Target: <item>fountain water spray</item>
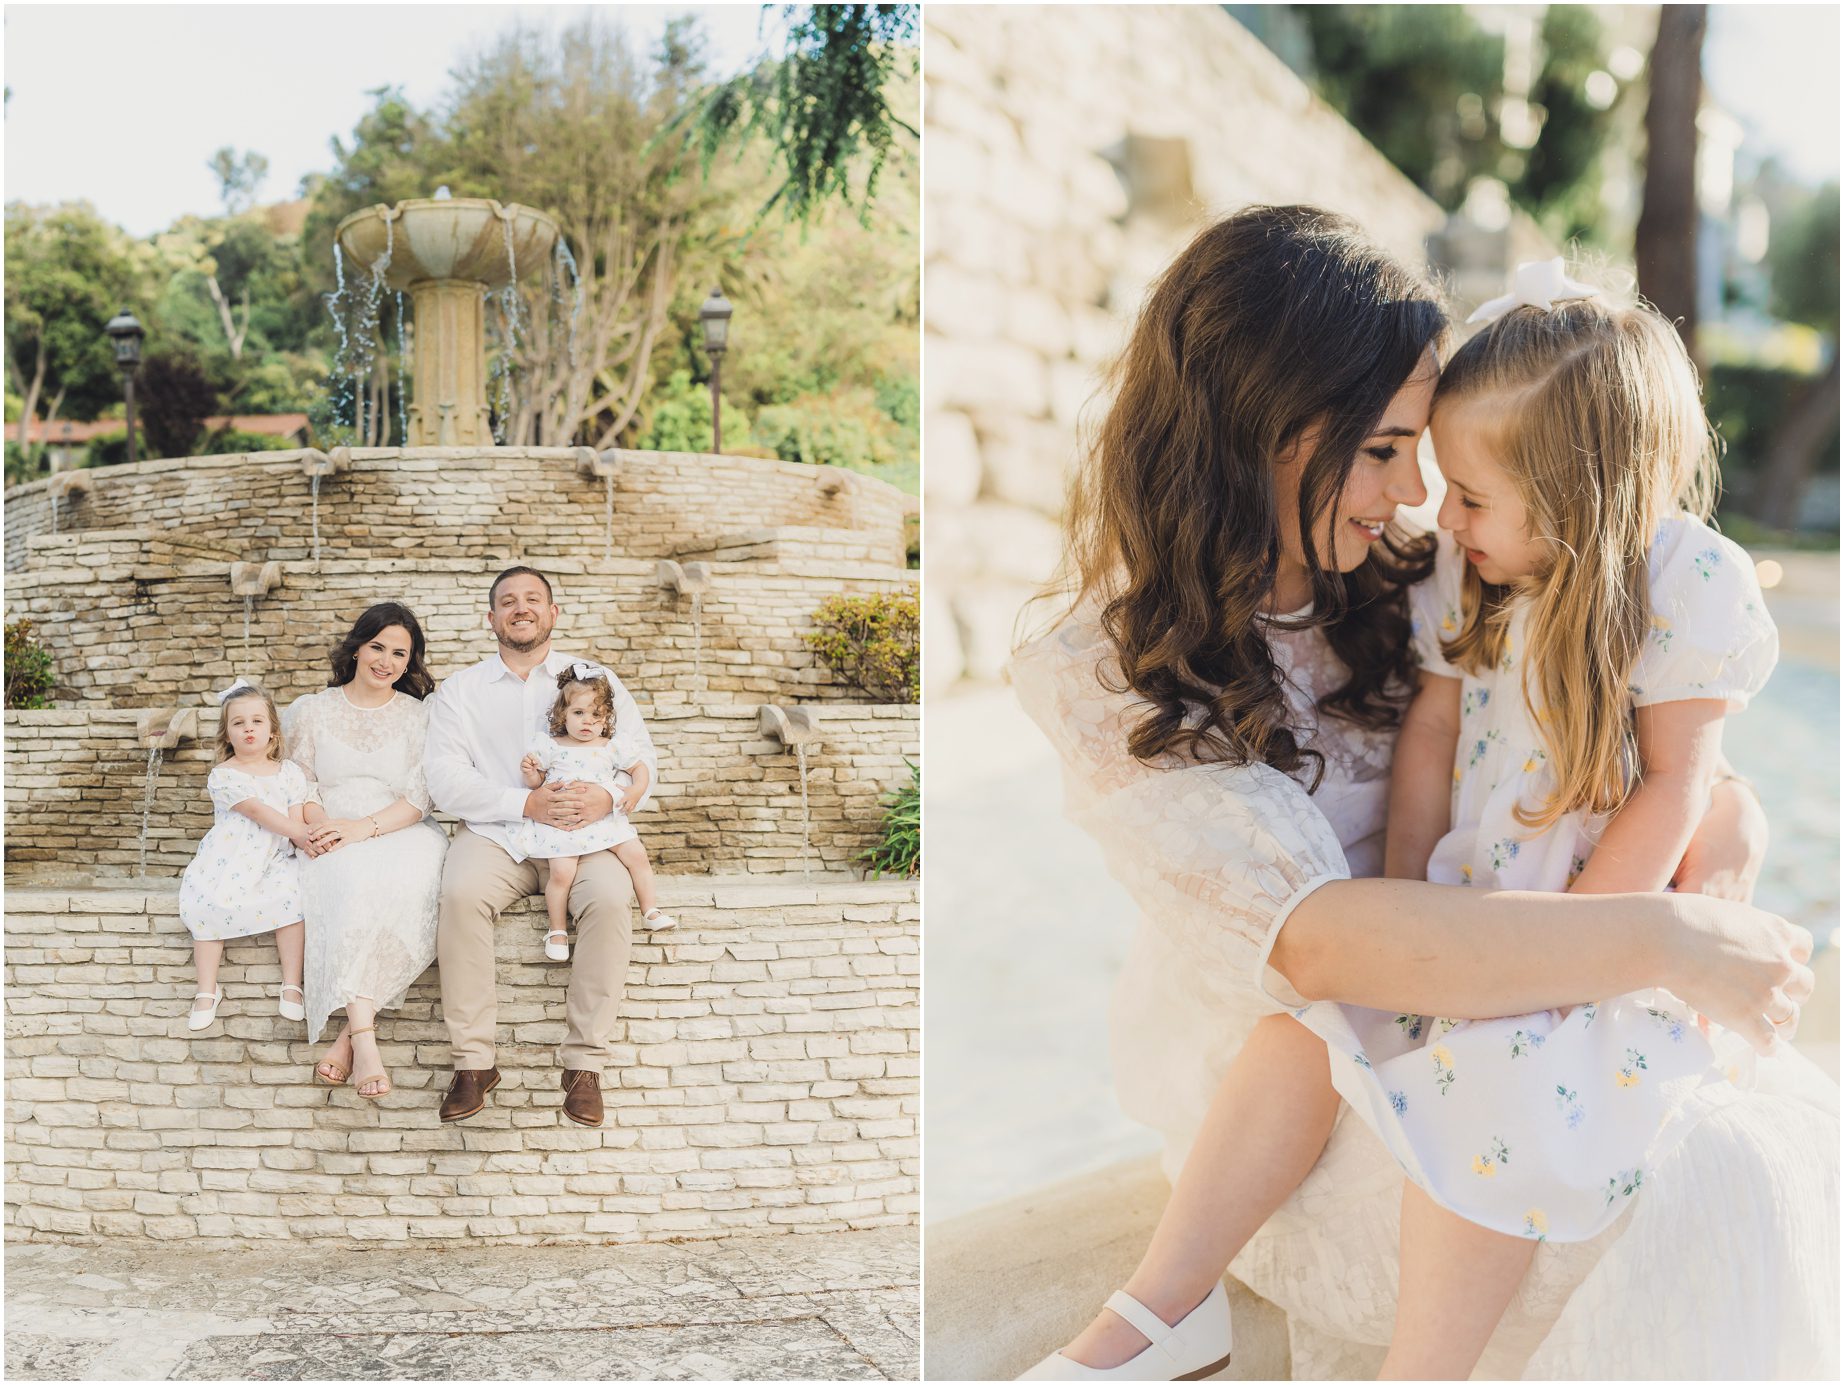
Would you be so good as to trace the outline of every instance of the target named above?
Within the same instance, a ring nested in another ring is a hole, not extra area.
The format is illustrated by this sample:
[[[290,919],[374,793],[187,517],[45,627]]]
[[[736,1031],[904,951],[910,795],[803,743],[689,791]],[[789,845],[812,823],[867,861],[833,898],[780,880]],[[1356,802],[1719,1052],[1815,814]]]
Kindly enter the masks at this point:
[[[319,498],[322,476],[318,470],[310,475],[312,550],[312,558],[317,567],[320,561]]]
[[[690,597],[694,642],[694,681],[701,678],[701,631],[703,598],[712,585],[712,575],[708,562],[694,561],[681,564],[674,560],[661,560],[656,567],[656,580],[662,589]]]
[[[168,711],[150,710],[141,713],[137,720],[137,737],[147,752],[139,842],[139,870],[145,876],[148,838],[151,816],[164,751],[176,748],[182,740],[197,738],[198,712],[194,709]]]
[[[802,825],[801,852],[803,879],[811,880],[810,838],[811,828],[808,788],[808,743],[800,740],[794,747],[797,761],[801,799],[801,821]]]
[[[773,736],[795,753],[801,794],[802,850],[803,878],[811,879],[811,821],[808,790],[808,751],[820,742],[819,708],[809,706],[761,705],[758,715],[758,727],[763,734]]]
[[[156,796],[159,771],[162,762],[163,752],[158,744],[148,746],[139,837],[138,871],[144,877],[146,873],[147,842],[152,810]]]

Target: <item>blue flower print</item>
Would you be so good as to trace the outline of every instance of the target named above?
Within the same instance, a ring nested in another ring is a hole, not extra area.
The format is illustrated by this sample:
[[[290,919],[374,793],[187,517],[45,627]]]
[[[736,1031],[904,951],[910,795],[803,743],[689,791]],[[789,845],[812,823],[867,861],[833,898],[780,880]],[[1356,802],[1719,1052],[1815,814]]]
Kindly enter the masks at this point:
[[[1697,554],[1693,560],[1693,565],[1701,577],[1707,582],[1712,578],[1713,572],[1721,563],[1722,559],[1719,551],[1713,548],[1706,548]]]
[[[1558,1110],[1564,1112],[1566,1124],[1569,1129],[1577,1129],[1585,1120],[1585,1110],[1579,1102],[1577,1092],[1559,1084],[1556,1088],[1556,1105]]]
[[[1475,742],[1469,757],[1468,768],[1476,767],[1484,756],[1487,750],[1487,741],[1482,738]]]
[[[1682,1043],[1684,1035],[1684,1028],[1681,1021],[1671,1014],[1648,1006],[1647,1013],[1664,1028],[1672,1043]]]
[[[1519,1029],[1509,1039],[1509,1056],[1514,1059],[1542,1048],[1547,1038],[1541,1034]]]
[[[1566,885],[1571,887],[1585,870],[1586,862],[1584,857],[1578,855],[1572,857],[1570,871],[1567,878]]]
[[[1390,1091],[1389,1096],[1390,1105],[1398,1117],[1405,1116],[1408,1104],[1406,1096],[1402,1091]]]
[[[1611,1205],[1618,1196],[1629,1197],[1643,1185],[1643,1169],[1635,1168],[1630,1170],[1620,1171],[1608,1181],[1604,1196],[1604,1205]]]
[[[1463,716],[1469,716],[1485,707],[1490,702],[1490,690],[1485,688],[1479,688],[1466,693],[1463,698]]]
[[[1395,1023],[1403,1029],[1408,1039],[1417,1041],[1423,1033],[1424,1019],[1421,1015],[1398,1014],[1395,1019]]]
[[[1673,636],[1671,622],[1663,616],[1654,614],[1651,619],[1650,639],[1662,651],[1668,652]]]
[[[1361,1053],[1353,1054],[1353,1058],[1356,1065],[1366,1070],[1372,1070],[1372,1065],[1366,1056]]]
[[[1507,838],[1494,843],[1491,847],[1492,866],[1495,871],[1503,871],[1510,862],[1518,857],[1521,843],[1513,839]]]

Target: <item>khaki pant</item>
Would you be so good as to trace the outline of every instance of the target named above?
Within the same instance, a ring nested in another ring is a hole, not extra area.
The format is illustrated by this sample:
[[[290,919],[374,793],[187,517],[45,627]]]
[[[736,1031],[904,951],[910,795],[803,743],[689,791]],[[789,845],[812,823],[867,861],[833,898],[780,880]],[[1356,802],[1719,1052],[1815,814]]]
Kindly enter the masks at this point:
[[[495,1067],[496,981],[494,926],[499,912],[521,897],[542,892],[549,864],[541,859],[515,863],[503,848],[461,826],[450,844],[442,876],[437,951],[442,1004],[456,1070],[477,1070]],[[569,895],[569,911],[577,929],[567,999],[566,1035],[560,1054],[563,1068],[602,1072],[622,997],[631,943],[632,884],[627,871],[611,852],[601,851],[583,857]]]

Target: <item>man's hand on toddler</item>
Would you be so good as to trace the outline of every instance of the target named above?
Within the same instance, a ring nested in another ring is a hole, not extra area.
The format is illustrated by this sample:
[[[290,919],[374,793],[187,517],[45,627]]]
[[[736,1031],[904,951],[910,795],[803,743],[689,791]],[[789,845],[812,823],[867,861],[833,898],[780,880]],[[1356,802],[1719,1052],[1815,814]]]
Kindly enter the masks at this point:
[[[614,797],[601,786],[572,781],[548,784],[531,792],[526,799],[525,815],[545,825],[567,831],[576,830],[607,815],[613,809]]]

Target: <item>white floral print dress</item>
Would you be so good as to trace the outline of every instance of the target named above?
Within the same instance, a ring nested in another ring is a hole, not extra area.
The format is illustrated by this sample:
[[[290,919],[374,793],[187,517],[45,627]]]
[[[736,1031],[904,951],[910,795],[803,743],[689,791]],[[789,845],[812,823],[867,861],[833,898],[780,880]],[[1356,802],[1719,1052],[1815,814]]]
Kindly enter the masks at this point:
[[[611,792],[616,801],[609,815],[569,832],[529,819],[522,819],[515,833],[515,847],[525,858],[544,859],[581,856],[636,840],[638,834],[619,804],[622,796],[634,781],[628,770],[643,758],[638,749],[625,745],[619,738],[591,743],[561,743],[548,734],[534,737],[527,751],[545,768],[545,783],[577,781],[597,784]]]
[[[307,778],[293,761],[283,761],[272,776],[251,775],[226,762],[211,769],[207,783],[215,819],[182,877],[179,896],[180,918],[196,941],[226,940],[261,934],[302,920],[303,914],[298,858],[294,844],[235,811],[236,805],[253,799],[284,814],[307,800]]]
[[[1315,788],[1265,766],[1145,765],[1127,751],[1127,736],[1147,708],[1121,686],[1114,648],[1089,605],[1016,653],[1008,672],[1020,701],[1062,761],[1068,816],[1087,831],[1140,912],[1110,1013],[1115,1079],[1122,1108],[1163,1136],[1165,1173],[1175,1179],[1218,1085],[1257,1021],[1305,1006],[1266,958],[1299,901],[1331,881],[1380,873],[1394,736],[1322,715],[1316,704],[1348,675],[1321,630],[1270,625],[1269,636],[1301,744],[1325,755],[1325,775]],[[1587,1241],[1542,1243],[1475,1372],[1480,1379],[1836,1378],[1839,1367],[1839,1140],[1837,1084],[1791,1047],[1759,1063],[1753,1088],[1707,1083],[1686,1097],[1683,1142],[1661,1159],[1629,1214]],[[1375,1110],[1344,1107],[1317,1165],[1231,1263],[1232,1275],[1285,1312],[1295,1379],[1374,1378],[1394,1328],[1402,1170],[1374,1127]]]
[[[1684,1098],[1703,1084],[1749,1078],[1754,1066],[1751,1047],[1733,1034],[1704,1035],[1693,1012],[1666,991],[1649,991],[1537,1014],[1479,1021],[1371,1011],[1351,1006],[1313,1006],[1301,1018],[1333,1044],[1332,1074],[1339,1093],[1375,1126],[1407,1174],[1440,1204],[1494,1231],[1562,1241],[1586,1240],[1618,1217],[1683,1131]],[[1520,801],[1534,810],[1554,786],[1540,732],[1523,695],[1526,613],[1513,614],[1501,663],[1483,677],[1463,673],[1445,661],[1440,644],[1458,629],[1462,565],[1452,542],[1443,537],[1435,574],[1410,593],[1415,647],[1424,671],[1463,680],[1451,828],[1432,853],[1427,878],[1439,884],[1563,892],[1584,867],[1609,819],[1578,810],[1537,832],[1513,816]],[[1707,697],[1740,709],[1763,686],[1776,658],[1777,638],[1745,553],[1696,520],[1680,515],[1662,524],[1649,557],[1653,631],[1633,676],[1632,698],[1637,706]]]

